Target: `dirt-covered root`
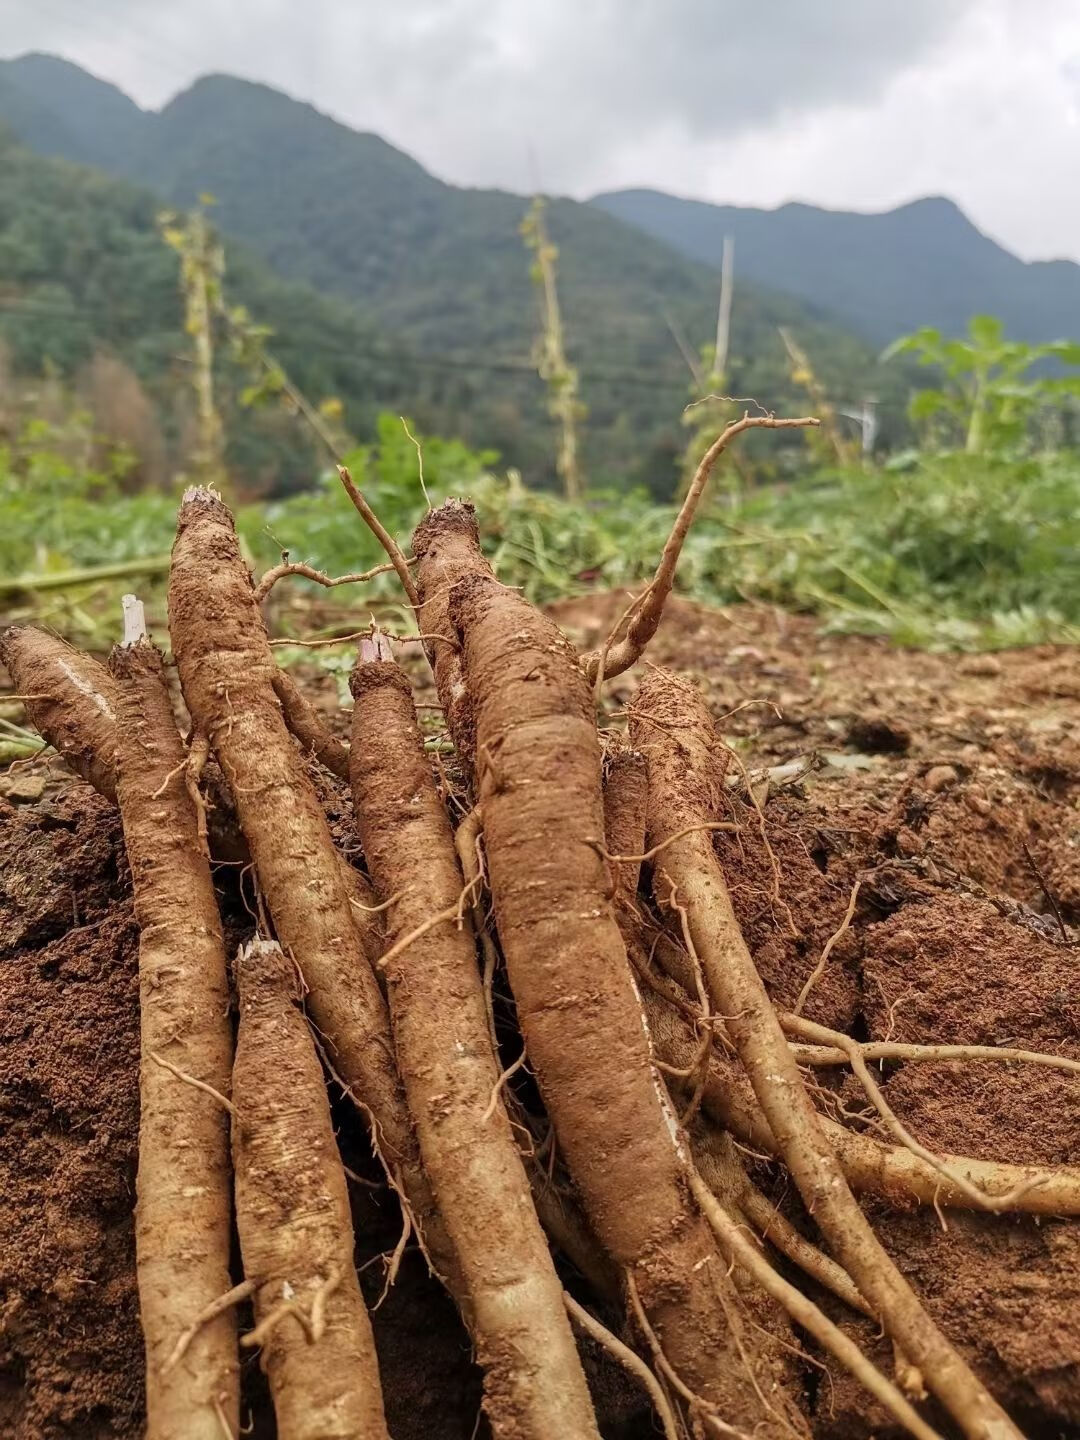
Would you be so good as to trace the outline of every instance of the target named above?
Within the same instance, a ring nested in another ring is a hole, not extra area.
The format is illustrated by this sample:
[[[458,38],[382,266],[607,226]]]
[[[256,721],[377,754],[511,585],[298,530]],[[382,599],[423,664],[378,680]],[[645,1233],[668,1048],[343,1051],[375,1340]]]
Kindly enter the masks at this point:
[[[602,855],[604,834],[600,748],[589,691],[574,651],[560,631],[525,601],[482,573],[458,582],[451,596],[451,617],[462,642],[465,678],[476,716],[477,781],[495,916],[527,1050],[561,1148],[597,1236],[627,1278],[628,1293],[639,1298],[666,1365],[730,1423],[770,1434],[806,1430],[765,1343],[742,1319],[736,1291],[701,1214],[688,1193],[687,1157],[664,1087],[653,1069],[639,999],[611,907],[608,869]]]
[[[228,508],[209,490],[188,491],[181,506],[169,587],[170,631],[185,699],[194,721],[209,737],[227,778],[278,939],[298,965],[309,991],[306,1003],[324,1043],[328,1061],[371,1120],[372,1138],[391,1176],[404,1187],[416,1221],[439,1270],[451,1278],[454,1265],[422,1167],[396,1066],[387,1008],[356,931],[348,891],[326,819],[272,689],[276,666]]]
[[[363,850],[380,895],[395,898],[387,913],[389,953],[411,935],[385,967],[396,1051],[427,1174],[459,1260],[471,1302],[471,1328],[485,1376],[485,1404],[494,1436],[546,1440],[596,1439],[598,1431],[555,1269],[533,1205],[528,1182],[500,1093],[500,1066],[493,1052],[464,887],[448,815],[437,792],[417,722],[408,679],[392,660],[372,659],[353,671],[352,782],[357,824]],[[445,918],[421,934],[423,924],[440,913]]]
[[[462,660],[450,616],[450,593],[455,583],[470,574],[493,574],[481,551],[474,507],[470,503],[450,498],[425,516],[414,532],[412,542],[416,565],[416,580],[420,604],[417,618],[422,634],[447,636],[447,642],[428,640],[425,644],[432,664],[438,695],[454,745],[463,765],[470,771],[475,759],[475,723],[472,704],[464,679]]]
[[[25,704],[32,723],[42,738],[60,753],[70,768],[106,799],[116,805],[116,711],[114,683],[106,667],[92,657],[71,647],[50,633],[28,626],[13,626],[0,633],[0,658],[7,666],[19,693],[35,696]],[[203,775],[211,858],[229,863],[247,862],[247,850],[216,766],[210,766],[212,773]]]
[[[569,1190],[555,1184],[535,1145],[525,1113],[511,1087],[504,1083],[501,1092],[516,1144],[525,1167],[537,1215],[553,1247],[579,1271],[597,1298],[617,1306],[621,1291],[620,1274],[592,1232],[578,1202]],[[491,990],[499,958],[487,909],[488,897],[486,878],[481,863],[482,812],[476,807],[461,820],[454,833],[454,844],[465,885],[475,935],[479,938],[482,954],[485,1005],[494,1054],[497,1047]]]
[[[628,856],[626,860],[612,860],[616,915],[622,928],[624,913],[632,910],[640,879],[641,861],[638,857],[644,853],[647,817],[647,768],[644,758],[639,752],[622,745],[610,751],[606,759],[603,784],[603,803],[606,846],[609,856]]]
[[[327,769],[345,781],[349,778],[349,747],[329,732],[315,708],[289,673],[277,667],[271,679],[287,726],[306,751]]]
[[[354,1241],[345,1174],[336,1145],[322,1070],[308,1026],[296,1003],[301,993],[298,971],[276,943],[256,940],[241,950],[236,963],[240,1016],[233,1080],[233,1152],[236,1176],[236,1214],[245,1274],[254,1284],[255,1329],[244,1337],[244,1345],[261,1345],[261,1362],[269,1378],[280,1440],[388,1440],[372,1330],[354,1267]]]
[[[179,1358],[173,1358],[179,1339],[205,1308],[229,1288],[231,1201],[227,1099],[231,1084],[232,1050],[228,981],[219,914],[208,862],[199,849],[196,812],[182,778],[185,750],[175,724],[161,655],[146,641],[114,649],[109,665],[115,716],[117,791],[140,931],[139,962],[141,1039],[139,1152],[135,1222],[137,1277],[146,1356],[147,1440],[221,1440],[223,1424],[234,1435],[238,1427],[239,1375],[234,1314],[230,1310],[198,1328]]]
[[[0,632],[0,659],[9,671],[17,693],[28,697],[24,702],[27,714],[38,733],[59,752],[71,769],[113,803],[117,802],[114,754],[116,699],[114,683],[104,666],[47,631],[32,626],[12,625]]]
[[[916,1295],[887,1254],[857,1205],[807,1092],[796,1063],[739,928],[708,831],[686,829],[713,821],[715,730],[702,697],[668,672],[654,671],[644,678],[630,711],[631,738],[646,756],[649,769],[649,843],[666,846],[654,863],[654,886],[659,902],[685,917],[688,938],[699,956],[714,1010],[722,1017],[792,1178],[829,1246],[898,1345],[922,1373],[930,1389],[972,1440],[1003,1440],[1020,1434],[926,1312]]]

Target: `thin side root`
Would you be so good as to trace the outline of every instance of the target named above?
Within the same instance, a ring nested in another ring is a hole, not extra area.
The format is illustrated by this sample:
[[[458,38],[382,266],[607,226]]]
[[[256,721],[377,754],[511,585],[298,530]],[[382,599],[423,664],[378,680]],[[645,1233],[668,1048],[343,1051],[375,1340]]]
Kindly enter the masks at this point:
[[[819,1038],[810,1044],[792,1046],[798,1063],[819,1068],[850,1063],[848,1045],[856,1045],[865,1061],[894,1060],[921,1062],[964,1060],[1028,1063],[1080,1075],[1080,1061],[1054,1054],[1000,1046],[953,1044],[912,1044],[888,1041],[857,1042],[844,1035],[842,1045],[840,1033],[799,1016],[794,1012],[780,1012],[781,1025],[792,1034],[802,1034],[809,1039],[814,1032]]]
[[[956,1168],[948,1164],[915,1138],[892,1109],[874,1078],[862,1052],[860,1044],[838,1031],[828,1031],[830,1043],[846,1052],[852,1069],[862,1085],[868,1098],[895,1139],[919,1158],[936,1170],[977,1208],[994,1213],[1001,1213],[1012,1209],[1023,1196],[1051,1178],[1035,1175],[1004,1195],[994,1196],[974,1184]],[[780,1017],[783,1029],[797,1033],[819,1032],[825,1029],[792,1014]]]
[[[796,1323],[810,1334],[830,1353],[918,1440],[941,1440],[941,1436],[922,1419],[893,1383],[881,1373],[850,1338],[829,1320],[811,1300],[777,1273],[768,1261],[728,1215],[697,1172],[691,1168],[689,1176],[694,1195],[729,1262],[743,1267],[766,1292],[783,1307]]]
[[[205,1307],[178,1339],[176,1345],[162,1367],[162,1374],[167,1373],[181,1360],[200,1330],[234,1306],[241,1303],[252,1295],[257,1288],[258,1282],[253,1280],[244,1280]]]
[[[481,1118],[480,1124],[486,1124],[495,1113],[501,1092],[506,1083],[524,1066],[527,1058],[525,1050],[512,1065],[502,1071],[493,1087],[490,1099]]]
[[[641,1383],[648,1393],[663,1427],[665,1440],[679,1440],[676,1417],[661,1385],[644,1361],[564,1291],[564,1303],[571,1318],[587,1334],[609,1352],[613,1358]]]
[[[713,1405],[689,1388],[673,1368],[664,1354],[659,1339],[649,1323],[640,1299],[633,1275],[628,1271],[625,1276],[627,1293],[636,1322],[649,1347],[658,1370],[690,1409],[691,1413],[698,1416],[707,1423],[714,1434],[744,1440],[749,1440],[745,1433],[730,1425],[721,1418]]]
[[[343,1276],[339,1269],[333,1268],[314,1290],[309,1310],[305,1314],[299,1295],[280,1302],[251,1332],[241,1338],[240,1344],[248,1349],[263,1345],[282,1320],[291,1315],[296,1319],[303,1329],[309,1344],[317,1343],[325,1333],[326,1319],[326,1302],[341,1283]],[[251,1283],[251,1290],[257,1289],[257,1284]]]
[[[703,831],[738,833],[743,828],[735,822],[709,822],[689,826],[673,835],[639,855],[612,855],[598,843],[594,843],[594,847],[605,860],[611,863],[642,863],[652,860],[655,856],[686,835]]]
[[[829,958],[835,946],[849,928],[852,922],[862,884],[861,876],[853,886],[845,914],[839,927],[828,939],[814,968],[801,990],[794,1007],[793,1015],[800,1016],[811,991],[824,972]]]
[[[152,1061],[159,1066],[169,1071],[182,1081],[211,1096],[233,1116],[236,1112],[232,1102],[212,1086],[183,1071],[169,1061],[165,1059],[156,1052],[151,1050],[146,1052]]]

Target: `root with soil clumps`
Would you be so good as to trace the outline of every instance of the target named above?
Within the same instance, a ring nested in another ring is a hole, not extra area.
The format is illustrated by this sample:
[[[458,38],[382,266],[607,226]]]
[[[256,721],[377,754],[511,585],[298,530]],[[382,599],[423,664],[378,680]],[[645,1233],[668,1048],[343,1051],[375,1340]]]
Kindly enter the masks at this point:
[[[201,1326],[181,1355],[175,1353],[179,1336],[229,1284],[231,1196],[227,1113],[215,1095],[229,1096],[232,1061],[229,991],[220,919],[208,862],[199,848],[197,815],[182,779],[186,751],[175,725],[161,654],[143,636],[114,650],[110,660],[116,735],[116,785],[140,931],[139,963],[141,1030],[139,1157],[135,1235],[141,1319],[146,1346],[148,1440],[221,1440],[221,1416],[235,1434],[239,1419],[239,1373],[234,1315],[228,1311]],[[193,1076],[193,1085],[176,1078],[178,1074]]]
[[[766,1354],[758,1357],[761,1382],[742,1358],[738,1299],[703,1218],[688,1191],[686,1147],[652,1063],[638,999],[609,897],[604,864],[597,850],[604,836],[600,749],[588,686],[572,648],[555,625],[483,572],[460,579],[450,595],[450,617],[463,648],[465,685],[475,707],[477,778],[495,916],[526,1047],[560,1144],[596,1234],[634,1288],[666,1361],[710,1413],[722,1413],[737,1425],[777,1434],[803,1425]]]
[[[288,731],[274,689],[275,664],[249,573],[242,560],[231,515],[219,499],[207,490],[188,491],[181,506],[169,585],[170,631],[185,699],[196,725],[208,736],[227,779],[279,941],[298,966],[308,991],[307,1001],[334,1068],[371,1121],[373,1142],[394,1184],[402,1186],[419,1230],[448,1278],[456,1269],[451,1248],[441,1242],[442,1228],[422,1166],[396,1067],[386,1004],[357,935],[353,911],[328,824]]]
[[[388,1440],[373,1334],[353,1263],[354,1242],[345,1175],[335,1141],[323,1075],[308,1026],[296,1005],[300,995],[298,972],[276,943],[256,939],[242,949],[235,964],[241,1012],[233,1080],[237,1221],[245,1271],[254,1288],[256,1328],[243,1338],[245,1347],[260,1346],[273,1397],[279,1440]]]

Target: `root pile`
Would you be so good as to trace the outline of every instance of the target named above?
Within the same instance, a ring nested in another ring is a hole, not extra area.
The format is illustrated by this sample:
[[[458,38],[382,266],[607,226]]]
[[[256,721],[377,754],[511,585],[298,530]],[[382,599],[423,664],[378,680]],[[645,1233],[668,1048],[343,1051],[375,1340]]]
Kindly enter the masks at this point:
[[[732,910],[713,832],[725,825],[725,750],[701,697],[672,675],[651,668],[630,705],[629,743],[597,728],[596,698],[605,677],[635,663],[655,629],[694,507],[729,434],[710,449],[654,580],[597,653],[580,657],[559,627],[499,581],[482,555],[472,507],[454,500],[429,513],[414,536],[412,562],[378,526],[418,620],[457,760],[452,784],[426,751],[407,676],[376,626],[359,643],[350,744],[333,736],[293,679],[278,673],[259,602],[227,509],[212,492],[189,491],[181,506],[169,591],[169,635],[192,732],[179,734],[161,655],[140,631],[115,650],[108,669],[31,628],[5,632],[0,650],[44,738],[121,811],[141,934],[142,1059],[137,1262],[151,1440],[240,1435],[240,1354],[258,1348],[282,1437],[387,1436],[372,1328],[357,1278],[347,1176],[335,1141],[327,1084],[354,1102],[402,1215],[402,1239],[384,1275],[391,1285],[405,1244],[417,1245],[460,1309],[482,1371],[488,1432],[505,1440],[596,1440],[600,1434],[575,1335],[606,1349],[651,1406],[666,1437],[812,1435],[808,1363],[848,1371],[898,1429],[926,1438],[950,1428],[978,1440],[1006,1440],[1021,1433],[886,1254],[859,1202],[1080,1215],[1080,1170],[1013,1166],[926,1150],[889,1113],[869,1062],[919,1062],[918,1047],[869,1047],[773,1006]],[[881,1139],[818,1110],[813,1075],[846,1064],[881,1114]],[[800,1226],[773,1210],[744,1165],[748,1150],[788,1175],[805,1208]],[[336,844],[314,776],[319,766],[350,783],[355,824],[345,855]],[[230,976],[217,900],[246,877],[255,904]],[[896,1365],[886,1374],[865,1346],[867,1316],[892,1340]],[[244,863],[212,868],[228,837]],[[1011,1050],[1008,1063],[1066,1063]],[[243,1268],[229,1260],[234,1216]],[[778,905],[778,927],[798,920]]]

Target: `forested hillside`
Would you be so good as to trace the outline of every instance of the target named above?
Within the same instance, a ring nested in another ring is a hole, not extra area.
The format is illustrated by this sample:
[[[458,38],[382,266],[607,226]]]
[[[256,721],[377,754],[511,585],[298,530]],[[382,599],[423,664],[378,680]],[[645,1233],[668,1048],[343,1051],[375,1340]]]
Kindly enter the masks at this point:
[[[155,220],[159,205],[151,194],[86,168],[40,158],[0,135],[0,335],[16,376],[55,374],[74,383],[87,403],[100,407],[99,423],[137,451],[164,455],[169,470],[183,463],[188,421],[188,340],[184,333],[176,255],[162,243]],[[369,433],[379,410],[411,393],[423,398],[423,376],[403,357],[388,360],[370,323],[304,285],[282,281],[240,245],[228,245],[226,282],[231,300],[243,304],[275,331],[274,353],[314,401],[333,396],[343,401],[345,425],[356,434]],[[309,483],[318,458],[308,433],[281,408],[254,410],[242,406],[239,398],[255,377],[232,361],[225,335],[219,337],[219,404],[225,415],[230,463],[251,490],[274,493]],[[102,361],[110,362],[114,397],[96,395]],[[139,409],[139,434],[121,411],[125,405]]]
[[[189,206],[205,191],[215,195],[214,222],[267,261],[277,274],[348,301],[327,304],[282,285],[238,253],[229,260],[239,297],[279,333],[274,345],[317,394],[338,393],[359,435],[379,403],[410,411],[424,426],[496,448],[534,482],[551,478],[553,446],[543,389],[530,360],[537,323],[536,302],[519,228],[526,204],[520,196],[446,186],[378,137],[356,133],[274,90],[220,75],[203,79],[156,114],[141,111],[116,90],[64,62],[34,55],[0,65],[0,114],[28,148],[107,166],[173,204]],[[547,217],[559,251],[559,280],[569,348],[589,411],[585,443],[586,468],[593,479],[647,484],[660,494],[671,490],[686,434],[680,420],[691,380],[671,328],[695,351],[710,338],[715,324],[716,275],[594,207],[555,200]],[[806,407],[776,327],[790,325],[837,400],[857,400],[869,386],[882,395],[886,434],[902,425],[904,381],[896,370],[875,371],[871,349],[790,298],[745,284],[737,292],[727,384],[733,393],[755,396],[770,408]],[[109,194],[148,247],[155,245],[151,199],[91,178],[34,181],[32,163],[8,178],[4,225],[20,229],[18,192],[30,196],[39,227],[50,228],[42,209],[60,205],[68,183],[99,206]],[[34,277],[16,274],[0,260],[0,283],[9,297],[50,284],[63,290],[48,344],[62,351],[85,347],[96,320],[73,313],[90,300],[92,287],[44,272],[52,260],[43,258]],[[152,304],[161,305],[175,261],[167,252],[147,266],[121,308],[145,368],[162,353],[147,336],[160,327],[157,311],[135,320],[150,269],[162,287]],[[87,252],[116,223],[103,217],[82,227]],[[91,254],[91,272],[114,262]]]

